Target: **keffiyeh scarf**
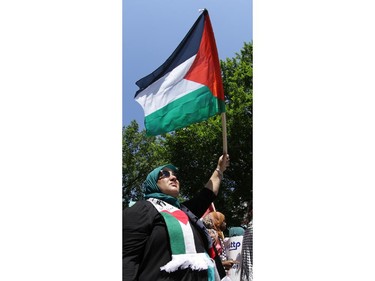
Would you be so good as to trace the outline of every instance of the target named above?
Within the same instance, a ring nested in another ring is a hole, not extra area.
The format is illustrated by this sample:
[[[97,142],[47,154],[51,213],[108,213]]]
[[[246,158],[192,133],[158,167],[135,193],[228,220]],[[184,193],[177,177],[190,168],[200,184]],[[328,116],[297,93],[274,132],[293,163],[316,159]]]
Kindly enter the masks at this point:
[[[150,201],[163,217],[166,224],[169,237],[169,240],[172,253],[172,259],[165,265],[160,268],[160,269],[170,273],[181,269],[191,268],[193,270],[208,270],[208,280],[219,280],[214,261],[210,258],[206,252],[197,252],[196,246],[191,224],[188,217],[185,212],[166,202],[155,198],[148,198],[149,203]]]

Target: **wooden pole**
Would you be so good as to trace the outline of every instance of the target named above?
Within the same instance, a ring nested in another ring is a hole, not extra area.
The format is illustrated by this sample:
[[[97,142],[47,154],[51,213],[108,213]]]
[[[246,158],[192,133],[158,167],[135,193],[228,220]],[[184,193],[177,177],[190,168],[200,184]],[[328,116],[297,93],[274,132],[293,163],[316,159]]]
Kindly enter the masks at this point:
[[[221,114],[222,122],[222,126],[223,142],[223,154],[227,154],[228,153],[227,144],[227,138],[226,121],[226,113],[224,112],[222,113]]]

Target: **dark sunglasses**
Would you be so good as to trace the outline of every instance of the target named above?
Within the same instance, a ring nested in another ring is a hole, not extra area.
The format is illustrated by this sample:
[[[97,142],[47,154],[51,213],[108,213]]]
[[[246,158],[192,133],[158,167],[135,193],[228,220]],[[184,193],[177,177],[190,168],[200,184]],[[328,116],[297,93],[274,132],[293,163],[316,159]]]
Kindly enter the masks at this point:
[[[172,173],[171,171],[163,170],[162,169],[159,173],[159,178],[168,178],[172,175],[174,175],[176,178],[177,180],[178,177],[176,173]]]

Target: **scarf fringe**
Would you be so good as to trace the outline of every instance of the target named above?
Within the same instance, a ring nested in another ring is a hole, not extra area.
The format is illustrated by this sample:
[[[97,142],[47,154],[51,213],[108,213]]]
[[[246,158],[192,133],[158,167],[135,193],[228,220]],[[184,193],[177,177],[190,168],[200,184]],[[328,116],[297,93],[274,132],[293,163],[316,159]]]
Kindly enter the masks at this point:
[[[176,271],[179,269],[183,269],[190,268],[193,270],[206,270],[210,267],[215,267],[214,263],[209,257],[206,253],[197,253],[193,254],[186,254],[172,255],[172,260],[165,265],[159,269],[164,270],[169,273],[172,272]]]

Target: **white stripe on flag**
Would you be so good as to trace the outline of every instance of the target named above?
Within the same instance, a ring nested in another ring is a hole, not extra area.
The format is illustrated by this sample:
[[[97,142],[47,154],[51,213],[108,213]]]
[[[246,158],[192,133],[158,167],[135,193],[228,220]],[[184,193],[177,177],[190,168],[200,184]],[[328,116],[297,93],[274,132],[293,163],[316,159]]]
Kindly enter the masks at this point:
[[[197,253],[196,250],[195,246],[194,237],[191,226],[189,220],[188,223],[186,225],[183,223],[179,221],[183,233],[185,245],[185,250],[187,255],[188,254]]]
[[[143,107],[145,116],[147,116],[152,113],[160,109],[171,102],[191,92],[200,88],[205,85],[191,81],[183,79],[183,78],[189,70],[194,61],[196,55],[193,56],[162,77],[149,86],[144,90],[138,94],[135,100]],[[172,95],[168,94],[173,91]]]

